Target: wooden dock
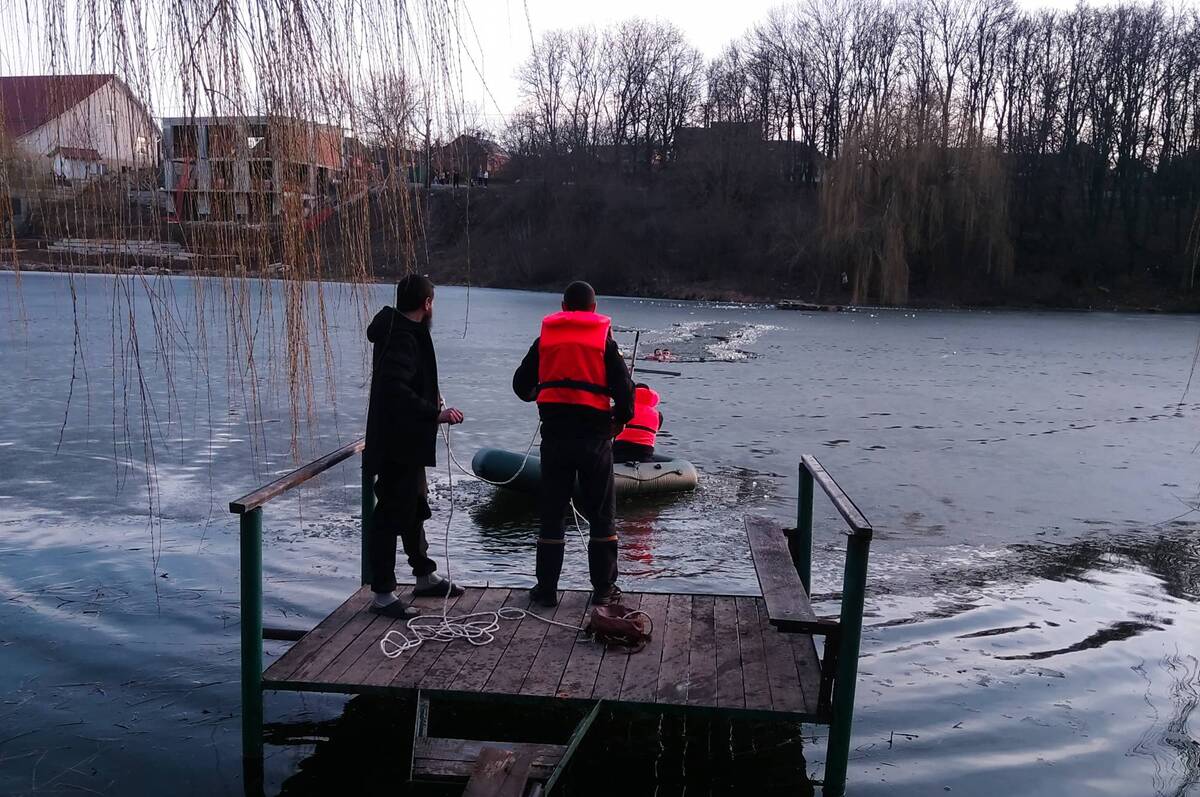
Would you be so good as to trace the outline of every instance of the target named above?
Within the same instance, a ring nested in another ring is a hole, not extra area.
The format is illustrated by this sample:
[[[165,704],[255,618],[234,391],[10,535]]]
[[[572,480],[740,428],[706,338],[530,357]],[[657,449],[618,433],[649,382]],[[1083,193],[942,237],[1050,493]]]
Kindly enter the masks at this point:
[[[265,691],[415,694],[415,741],[410,755],[412,779],[469,777],[467,795],[551,795],[602,706],[664,712],[705,712],[735,719],[771,718],[830,726],[822,793],[828,797],[844,795],[871,527],[858,509],[812,456],[801,459],[797,529],[787,529],[764,518],[747,518],[745,530],[762,596],[627,592],[622,603],[648,615],[653,625],[649,644],[635,653],[603,646],[577,631],[587,620],[589,592],[562,590],[556,609],[531,608],[526,588],[471,586],[458,599],[415,599],[423,614],[457,616],[506,608],[524,610],[518,618],[501,617],[493,639],[486,645],[429,640],[394,657],[384,655],[379,642],[391,631],[403,631],[406,623],[369,612],[370,590],[364,584],[314,628],[300,632],[266,629],[266,638],[295,640],[293,646],[264,670],[262,644],[262,509],[269,501],[361,451],[358,440],[229,504],[231,512],[240,515],[243,751],[247,793],[261,793]],[[484,700],[529,711],[570,702],[590,711],[564,745],[434,738],[427,735],[431,702]],[[820,486],[844,521],[847,544],[840,613],[838,619],[816,617],[810,604],[813,487]],[[373,477],[363,474],[363,584],[373,504]],[[817,636],[824,640],[818,657]]]
[[[512,700],[564,699],[590,702],[603,700],[650,707],[677,707],[778,715],[804,722],[824,721],[818,712],[822,668],[813,638],[806,634],[781,633],[771,626],[761,597],[644,593],[627,593],[623,603],[650,616],[654,630],[649,646],[634,655],[608,648],[566,628],[549,624],[530,613],[518,620],[502,620],[494,642],[476,647],[465,641],[428,642],[393,659],[384,656],[378,643],[389,630],[403,630],[405,623],[369,613],[370,590],[364,586],[269,667],[263,675],[263,689],[355,693],[417,690],[437,696],[483,695]],[[557,609],[531,609],[525,589],[469,587],[461,597],[449,601],[448,614],[453,615],[511,607],[541,612],[558,622],[582,626],[586,619],[588,592],[562,591]],[[443,600],[426,598],[415,601],[425,614],[441,615]]]

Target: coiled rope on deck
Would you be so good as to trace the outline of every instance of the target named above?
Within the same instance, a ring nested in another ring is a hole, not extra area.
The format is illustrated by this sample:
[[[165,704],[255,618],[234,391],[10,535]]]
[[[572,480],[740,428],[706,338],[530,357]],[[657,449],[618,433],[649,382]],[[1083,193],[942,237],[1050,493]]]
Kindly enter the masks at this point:
[[[501,620],[520,620],[530,616],[548,624],[584,633],[585,627],[558,621],[518,607],[502,607],[498,609],[453,616],[449,616],[449,585],[452,581],[452,565],[449,542],[451,525],[456,507],[452,463],[469,475],[492,484],[502,485],[511,482],[525,467],[541,426],[540,422],[526,450],[521,468],[506,482],[492,482],[467,472],[455,458],[451,447],[449,424],[443,430],[446,446],[450,505],[444,529],[444,548],[446,563],[447,594],[443,598],[441,615],[418,615],[405,622],[405,630],[389,629],[380,640],[379,647],[384,656],[393,659],[430,641],[448,643],[462,638],[477,647],[493,642]],[[577,529],[579,528],[579,515],[571,502],[572,509],[575,513]]]

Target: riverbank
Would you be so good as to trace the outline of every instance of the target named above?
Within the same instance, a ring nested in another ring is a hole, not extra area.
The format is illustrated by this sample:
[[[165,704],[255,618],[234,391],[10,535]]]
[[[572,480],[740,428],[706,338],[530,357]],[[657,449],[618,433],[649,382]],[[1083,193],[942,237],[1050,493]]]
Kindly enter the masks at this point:
[[[1200,306],[1188,301],[1154,301],[1147,297],[1120,301],[1110,300],[1111,291],[1104,290],[1091,295],[1092,301],[1064,305],[1043,302],[967,303],[949,300],[915,299],[901,306],[882,308],[875,304],[855,305],[848,302],[824,305],[840,307],[848,312],[874,309],[943,311],[956,310],[984,310],[998,312],[1043,311],[1084,312],[1127,312],[1185,314],[1200,312]],[[784,291],[774,294],[728,285],[721,281],[651,280],[619,294],[633,298],[654,300],[699,301],[773,306],[790,302],[821,304]],[[112,263],[96,257],[75,258],[70,261],[47,257],[41,260],[29,258],[30,250],[24,250],[20,261],[0,260],[0,270],[36,273],[157,275],[191,277],[228,277],[228,271],[203,266],[182,268],[158,264],[114,270]],[[493,274],[472,270],[464,260],[434,252],[427,273],[438,285],[555,292],[562,290],[562,281],[506,281]],[[374,276],[372,281],[378,283],[393,282],[400,274],[381,273]],[[257,278],[286,279],[286,273],[281,269],[267,275],[249,275]],[[348,282],[343,279],[332,279],[328,282]]]

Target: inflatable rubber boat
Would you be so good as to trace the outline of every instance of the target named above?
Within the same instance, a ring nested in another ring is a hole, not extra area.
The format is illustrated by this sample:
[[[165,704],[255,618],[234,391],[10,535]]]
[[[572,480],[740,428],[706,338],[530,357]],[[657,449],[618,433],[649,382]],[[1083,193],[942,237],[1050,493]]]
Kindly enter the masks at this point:
[[[696,487],[698,479],[696,468],[686,460],[656,454],[650,462],[614,462],[614,486],[619,497],[635,495],[689,491]],[[494,448],[483,448],[472,457],[471,469],[479,478],[510,490],[535,494],[540,486],[540,458],[532,453],[526,458],[522,453]]]

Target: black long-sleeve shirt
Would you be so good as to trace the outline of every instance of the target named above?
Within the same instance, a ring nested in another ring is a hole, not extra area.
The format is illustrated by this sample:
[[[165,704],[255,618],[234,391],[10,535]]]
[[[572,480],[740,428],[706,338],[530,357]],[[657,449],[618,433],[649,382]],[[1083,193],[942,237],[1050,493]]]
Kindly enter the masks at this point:
[[[615,341],[609,337],[605,351],[605,360],[607,383],[614,405],[611,413],[580,405],[549,403],[539,405],[543,438],[593,439],[613,437],[621,427],[632,419],[634,412],[634,387],[624,360]],[[513,389],[517,396],[527,402],[536,400],[539,371],[539,339],[535,340],[513,376]]]

